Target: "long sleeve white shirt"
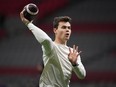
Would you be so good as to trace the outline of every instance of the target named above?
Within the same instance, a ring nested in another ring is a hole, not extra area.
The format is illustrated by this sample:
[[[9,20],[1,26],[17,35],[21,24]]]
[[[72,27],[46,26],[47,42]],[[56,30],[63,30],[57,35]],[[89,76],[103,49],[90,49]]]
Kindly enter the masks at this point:
[[[70,80],[72,73],[73,70],[79,78],[82,78],[86,76],[86,72],[84,67],[81,61],[81,57],[79,56],[78,55],[77,62],[79,65],[75,67],[74,68],[68,58],[69,51],[69,47],[65,45],[59,44],[54,43],[50,37],[42,30],[31,23],[30,23],[26,26],[30,29],[37,40],[42,46],[43,55],[44,69],[42,73],[40,78],[39,87],[69,87]]]

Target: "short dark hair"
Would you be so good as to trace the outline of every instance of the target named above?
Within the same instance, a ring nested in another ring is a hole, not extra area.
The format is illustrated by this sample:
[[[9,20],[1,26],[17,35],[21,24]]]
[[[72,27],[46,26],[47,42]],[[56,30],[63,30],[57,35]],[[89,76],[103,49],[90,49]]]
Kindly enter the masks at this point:
[[[53,23],[53,28],[58,28],[59,22],[67,22],[71,23],[71,19],[72,20],[69,16],[58,16],[60,17],[55,17]]]

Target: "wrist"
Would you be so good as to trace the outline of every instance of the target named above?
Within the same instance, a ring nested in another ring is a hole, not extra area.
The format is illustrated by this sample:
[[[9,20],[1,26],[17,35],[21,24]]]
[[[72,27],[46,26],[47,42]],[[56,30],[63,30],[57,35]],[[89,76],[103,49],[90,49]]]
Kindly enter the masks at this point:
[[[24,24],[27,26],[30,22],[25,22]]]
[[[80,65],[77,63],[72,63],[73,68],[74,67]]]

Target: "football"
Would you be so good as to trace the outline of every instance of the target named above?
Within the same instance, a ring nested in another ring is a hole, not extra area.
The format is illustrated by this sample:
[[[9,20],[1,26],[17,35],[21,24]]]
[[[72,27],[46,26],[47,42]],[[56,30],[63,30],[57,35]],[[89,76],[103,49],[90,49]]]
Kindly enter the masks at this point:
[[[32,3],[30,3],[28,4],[24,7],[24,13],[23,11],[24,16],[27,20],[32,21],[35,17],[35,15],[36,17],[39,11],[38,7],[36,7],[38,6]]]

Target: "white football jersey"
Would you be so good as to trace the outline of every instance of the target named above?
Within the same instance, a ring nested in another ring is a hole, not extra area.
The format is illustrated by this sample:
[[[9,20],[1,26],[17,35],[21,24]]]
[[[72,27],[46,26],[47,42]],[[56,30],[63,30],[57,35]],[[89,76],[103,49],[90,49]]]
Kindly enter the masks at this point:
[[[78,55],[77,62],[79,65],[75,67],[74,68],[68,58],[69,51],[69,47],[65,45],[59,44],[56,43],[52,41],[50,37],[42,30],[31,23],[30,24],[29,22],[28,27],[32,32],[38,41],[42,46],[43,56],[44,68],[40,78],[39,87],[69,87],[70,80],[72,73],[73,70],[79,78],[80,78],[86,75],[86,72],[84,67],[81,61],[80,55],[79,57]]]

